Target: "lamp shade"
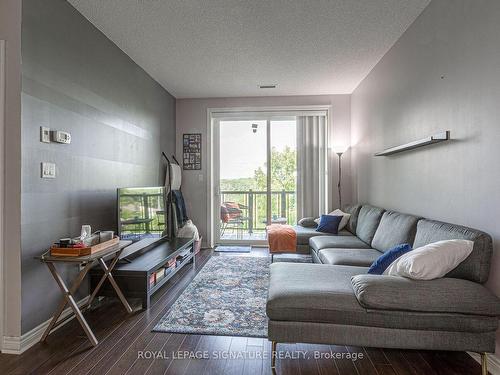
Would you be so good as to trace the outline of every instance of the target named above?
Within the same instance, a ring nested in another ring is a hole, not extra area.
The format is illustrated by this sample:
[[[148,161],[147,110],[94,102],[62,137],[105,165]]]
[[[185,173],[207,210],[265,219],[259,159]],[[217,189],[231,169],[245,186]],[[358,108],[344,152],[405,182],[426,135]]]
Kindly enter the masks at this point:
[[[350,147],[347,145],[338,144],[333,146],[333,151],[337,154],[342,154]]]

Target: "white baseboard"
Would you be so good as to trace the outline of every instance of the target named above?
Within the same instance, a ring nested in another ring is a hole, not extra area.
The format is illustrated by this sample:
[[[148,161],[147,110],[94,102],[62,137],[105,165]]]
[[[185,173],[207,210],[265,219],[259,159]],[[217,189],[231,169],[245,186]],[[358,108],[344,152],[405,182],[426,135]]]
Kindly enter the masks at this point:
[[[21,354],[39,342],[44,332],[49,325],[52,318],[51,318],[31,330],[20,336],[4,336],[3,339],[1,352],[7,354]],[[63,319],[70,315],[72,309],[69,307],[64,310],[59,319]],[[78,306],[84,305],[88,301],[89,295],[78,302]],[[74,318],[74,315],[73,317],[51,331],[53,332]]]
[[[488,371],[493,375],[500,375],[500,357],[499,357],[494,354],[489,354],[488,352]],[[468,352],[469,355],[475,360],[479,363],[481,364],[481,359],[480,354],[472,352]]]

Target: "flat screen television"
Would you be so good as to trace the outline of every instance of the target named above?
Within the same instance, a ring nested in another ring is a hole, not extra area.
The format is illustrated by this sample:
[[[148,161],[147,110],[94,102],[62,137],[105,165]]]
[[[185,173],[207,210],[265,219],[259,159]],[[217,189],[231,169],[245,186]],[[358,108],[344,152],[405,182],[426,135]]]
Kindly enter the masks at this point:
[[[139,241],[147,238],[158,239],[164,237],[166,230],[165,199],[165,187],[139,187],[137,188],[121,188],[117,189],[118,223],[118,234],[122,240],[126,240]]]

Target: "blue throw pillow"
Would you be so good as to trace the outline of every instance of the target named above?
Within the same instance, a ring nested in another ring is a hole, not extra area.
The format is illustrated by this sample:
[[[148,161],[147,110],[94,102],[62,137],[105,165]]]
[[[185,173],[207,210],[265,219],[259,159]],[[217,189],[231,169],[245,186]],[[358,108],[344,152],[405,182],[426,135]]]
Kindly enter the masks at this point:
[[[368,271],[369,274],[375,274],[379,275],[383,274],[385,270],[389,267],[391,263],[404,254],[412,250],[411,246],[408,243],[402,244],[396,246],[389,250],[384,253],[373,262]]]
[[[321,215],[319,224],[316,230],[316,231],[321,232],[334,234],[338,234],[338,228],[343,216],[329,215]]]

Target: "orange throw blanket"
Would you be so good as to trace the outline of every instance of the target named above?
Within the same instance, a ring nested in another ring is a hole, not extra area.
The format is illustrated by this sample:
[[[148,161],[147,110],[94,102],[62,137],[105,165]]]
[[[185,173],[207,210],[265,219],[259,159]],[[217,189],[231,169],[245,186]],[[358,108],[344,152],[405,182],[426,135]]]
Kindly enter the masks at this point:
[[[293,227],[289,225],[273,224],[266,227],[267,234],[269,246],[270,253],[283,252],[296,252],[297,239],[297,235]]]

